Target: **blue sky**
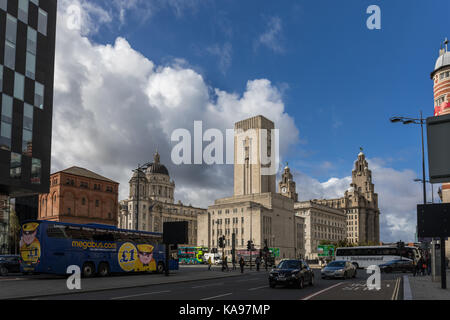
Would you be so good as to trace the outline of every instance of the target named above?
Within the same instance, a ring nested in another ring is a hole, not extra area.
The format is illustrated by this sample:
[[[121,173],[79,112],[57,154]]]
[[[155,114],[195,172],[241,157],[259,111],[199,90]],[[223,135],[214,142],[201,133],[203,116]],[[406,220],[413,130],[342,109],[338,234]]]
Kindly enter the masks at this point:
[[[414,126],[393,125],[387,120],[394,115],[417,117],[421,109],[425,116],[433,116],[432,82],[428,76],[433,69],[440,45],[450,29],[450,20],[435,18],[450,10],[450,3],[446,1],[372,1],[350,0],[346,1],[284,1],[282,5],[278,2],[260,1],[198,1],[181,8],[179,13],[175,8],[164,8],[145,20],[134,11],[128,13],[131,17],[121,26],[105,26],[92,39],[99,43],[112,43],[117,36],[124,36],[134,48],[158,64],[164,64],[174,58],[182,58],[205,77],[206,82],[227,91],[242,93],[248,79],[266,78],[283,90],[286,112],[295,118],[303,143],[294,148],[286,160],[319,179],[326,179],[331,175],[346,175],[361,145],[370,158],[377,157],[389,160],[392,167],[398,169],[409,168],[420,174],[420,130]],[[381,10],[381,30],[370,30],[366,28],[367,6],[377,4]],[[258,38],[273,27],[274,18],[281,27],[275,33],[272,45],[258,42]],[[218,54],[211,53],[208,48],[217,48],[221,54],[226,43],[230,49],[230,61],[221,66]],[[326,162],[333,164],[325,171],[319,172],[310,164]]]
[[[288,161],[295,174],[300,198],[304,200],[314,197],[339,197],[347,187],[353,164],[362,146],[374,172],[375,190],[380,193],[380,206],[382,210],[382,241],[413,240],[415,205],[421,201],[421,186],[411,180],[421,176],[420,128],[414,125],[390,124],[389,118],[396,115],[417,117],[421,109],[426,117],[433,115],[433,85],[430,75],[438,55],[438,50],[445,37],[449,37],[450,21],[442,14],[450,12],[450,2],[446,0],[420,1],[391,0],[387,1],[276,1],[150,0],[62,0],[59,4],[56,68],[53,170],[80,164],[121,182],[121,199],[127,196],[130,171],[135,164],[151,160],[152,151],[157,147],[177,183],[177,196],[185,202],[207,207],[214,199],[232,193],[232,183],[221,167],[189,172],[190,168],[177,168],[169,163],[170,132],[150,131],[166,121],[170,121],[176,127],[184,117],[188,127],[195,120],[204,120],[204,127],[214,127],[217,123],[203,114],[210,112],[207,105],[251,105],[252,91],[266,94],[261,111],[270,113],[273,106],[282,108],[273,112],[287,133],[283,161]],[[81,122],[74,124],[65,116],[80,106],[88,110],[91,118],[99,117],[94,125],[101,127],[101,116],[106,110],[112,115],[107,124],[115,129],[124,125],[121,135],[131,146],[121,148],[107,137],[101,141],[99,131],[89,136],[83,145],[72,145],[69,153],[66,146],[76,142],[65,139],[66,127],[84,134]],[[66,6],[74,3],[83,6],[82,32],[78,34],[64,27]],[[135,83],[124,95],[124,100],[113,98],[120,90],[90,92],[89,81],[81,82],[80,77],[93,78],[100,76],[112,86],[124,90]],[[381,30],[368,30],[366,8],[374,4],[381,8]],[[139,119],[131,116],[138,110],[148,114],[147,131],[137,131]],[[120,70],[132,61],[139,76],[121,75],[110,66],[116,64]],[[164,110],[166,101],[181,96],[181,103],[169,104]],[[97,110],[102,93],[109,104]],[[129,129],[132,133],[125,133],[127,118],[135,122]],[[85,151],[88,143],[96,146],[90,155]],[[79,78],[73,77],[84,65],[86,70]],[[121,152],[123,162],[111,157]],[[135,111],[125,116],[122,108]],[[113,159],[106,166],[101,159]],[[173,92],[167,93],[167,86],[173,86]],[[82,94],[70,96],[69,91]],[[145,147],[137,142],[141,137]]]

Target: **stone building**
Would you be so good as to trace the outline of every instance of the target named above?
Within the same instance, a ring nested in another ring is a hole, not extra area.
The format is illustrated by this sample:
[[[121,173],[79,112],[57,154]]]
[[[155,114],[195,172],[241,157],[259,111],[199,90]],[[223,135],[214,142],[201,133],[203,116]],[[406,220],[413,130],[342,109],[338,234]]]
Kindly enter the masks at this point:
[[[174,198],[175,186],[175,182],[171,180],[168,170],[164,165],[160,163],[160,156],[157,151],[154,156],[154,161],[144,166],[143,170],[135,170],[129,182],[130,188],[129,198],[121,201],[119,205],[119,216],[118,221],[119,227],[126,229],[135,229],[153,232],[163,232],[163,223],[175,221],[188,221],[188,235],[189,243],[186,245],[197,245],[197,216],[207,210],[203,208],[197,208],[190,205],[186,206],[179,201],[176,204]],[[136,217],[139,213],[138,222],[139,226],[136,226]]]
[[[52,174],[50,178],[50,192],[46,194],[39,194],[39,200],[38,219],[43,220],[85,224],[93,223],[113,225],[117,226],[118,196],[119,183],[104,177],[86,169],[75,166]]]
[[[358,157],[354,164],[354,168],[352,172],[352,182],[342,198],[335,199],[313,200],[313,202],[319,204],[343,211],[346,215],[347,225],[347,233],[346,237],[348,242],[353,243],[370,243],[379,244],[380,240],[380,230],[379,217],[380,211],[378,207],[378,195],[375,193],[371,170],[369,170],[367,161],[363,152],[358,153]]]
[[[322,240],[327,240],[331,242],[337,242],[341,240],[345,240],[347,236],[346,219],[346,215],[342,210],[332,208],[328,206],[317,203],[313,201],[296,202],[294,206],[295,207],[296,215],[304,219],[304,245],[305,257],[312,260],[318,258],[318,246]]]
[[[448,40],[446,39],[439,52],[439,56],[435,64],[435,68],[431,74],[431,78],[434,83],[433,91],[434,95],[434,106],[435,110],[434,115],[437,116],[446,115],[450,114],[450,53],[448,50]],[[439,194],[440,198],[443,203],[450,203],[450,183],[443,183],[441,188],[439,190]],[[446,240],[446,256],[450,257],[450,240]],[[444,139],[448,139],[448,137],[443,137]]]
[[[276,149],[271,137],[274,123],[262,116],[257,116],[235,123],[234,153],[234,196],[215,200],[213,205],[209,206],[207,211],[198,216],[198,244],[207,246],[211,248],[217,248],[219,236],[225,236],[225,254],[230,256],[232,247],[232,233],[236,236],[235,250],[247,250],[247,241],[251,240],[257,250],[263,249],[265,242],[271,247],[280,249],[280,258],[294,258],[304,254],[303,237],[304,219],[294,215],[294,199],[276,193],[276,174],[267,174],[264,170],[271,166],[272,162],[264,164],[263,157],[271,155],[272,151]],[[266,133],[268,138],[264,144],[261,139]]]

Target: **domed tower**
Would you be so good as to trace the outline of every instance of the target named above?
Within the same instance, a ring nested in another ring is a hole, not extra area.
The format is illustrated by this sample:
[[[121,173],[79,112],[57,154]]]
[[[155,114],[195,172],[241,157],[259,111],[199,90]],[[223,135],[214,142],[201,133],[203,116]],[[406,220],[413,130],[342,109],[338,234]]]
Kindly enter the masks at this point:
[[[148,182],[148,195],[150,199],[173,204],[174,202],[174,193],[175,185],[174,181],[171,181],[170,178],[169,173],[166,167],[160,163],[160,156],[157,151],[154,155],[154,162],[148,165],[145,171],[146,178]]]
[[[450,113],[450,57],[450,52],[448,52],[448,40],[446,39],[441,47],[439,52],[439,56],[436,62],[434,71],[431,74],[431,78],[434,82],[434,106],[435,110],[434,115],[437,116],[446,114]]]
[[[287,197],[293,199],[296,203],[298,200],[298,195],[296,192],[296,184],[293,180],[293,176],[290,171],[290,169],[287,163],[286,165],[283,172],[281,181],[279,183],[279,193]]]
[[[439,116],[447,114],[450,114],[450,52],[448,52],[448,40],[446,39],[441,47],[439,52],[439,56],[436,62],[434,71],[431,74],[431,78],[434,82],[434,106],[435,110],[434,115]],[[450,183],[444,183],[442,186],[442,190],[440,194],[441,200],[444,202],[450,202]]]

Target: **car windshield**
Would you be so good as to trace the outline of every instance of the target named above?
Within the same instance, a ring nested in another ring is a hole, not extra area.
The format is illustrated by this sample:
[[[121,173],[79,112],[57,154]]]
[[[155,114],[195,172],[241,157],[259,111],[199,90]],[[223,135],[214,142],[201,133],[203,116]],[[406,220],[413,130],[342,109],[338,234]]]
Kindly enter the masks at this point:
[[[300,261],[290,260],[286,261],[284,261],[280,262],[277,268],[280,269],[300,269],[301,263],[300,265]]]
[[[345,266],[345,262],[341,261],[332,261],[334,262],[330,262],[327,266],[328,267],[343,267]]]
[[[399,262],[399,260],[392,260],[386,263],[387,264],[394,264]]]

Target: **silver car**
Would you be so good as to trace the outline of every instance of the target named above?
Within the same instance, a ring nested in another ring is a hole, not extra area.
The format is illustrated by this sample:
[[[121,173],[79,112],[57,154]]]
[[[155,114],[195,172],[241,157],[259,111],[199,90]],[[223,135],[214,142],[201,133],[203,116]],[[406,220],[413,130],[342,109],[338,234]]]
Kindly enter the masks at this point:
[[[351,262],[345,261],[332,261],[326,266],[322,269],[321,274],[322,279],[329,278],[345,278],[343,279],[351,278],[355,278],[356,276],[356,268]]]

